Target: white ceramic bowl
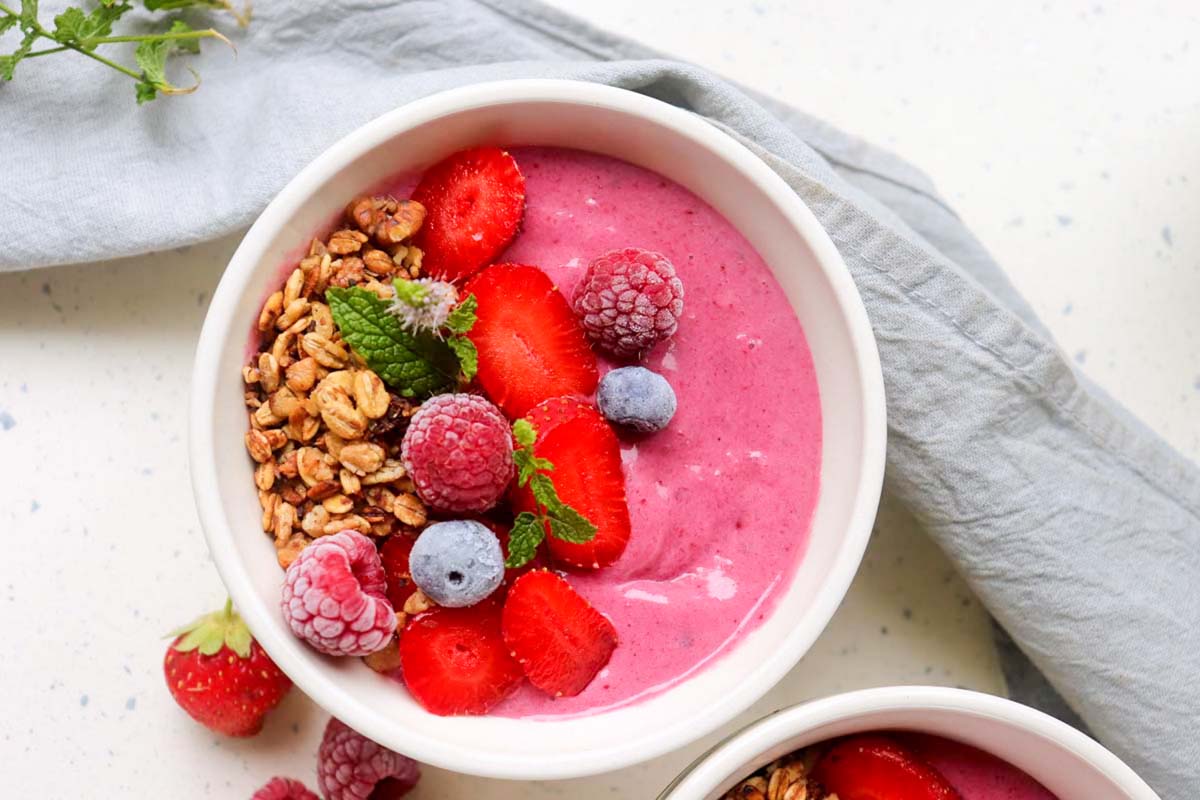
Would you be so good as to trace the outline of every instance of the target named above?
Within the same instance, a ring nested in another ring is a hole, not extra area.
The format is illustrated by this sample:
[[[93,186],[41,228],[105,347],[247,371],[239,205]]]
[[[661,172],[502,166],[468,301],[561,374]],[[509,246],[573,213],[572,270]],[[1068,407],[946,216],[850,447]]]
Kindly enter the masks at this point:
[[[212,300],[197,350],[190,410],[190,454],[195,498],[212,555],[227,587],[260,643],[302,691],[338,718],[378,742],[436,766],[484,776],[527,779],[565,778],[616,769],[673,750],[725,723],[771,688],[806,652],[838,606],[860,562],[879,500],[885,448],[885,409],[880,365],[867,317],[843,261],[810,211],[759,158],[699,117],[638,94],[594,84],[564,81],[524,80],[475,85],[438,94],[404,106],[369,123],[339,141],[296,176],[264,210],[235,253]],[[280,265],[355,196],[395,172],[420,169],[459,149],[485,143],[569,146],[610,155],[651,169],[685,186],[709,202],[746,236],[774,271],[803,324],[815,363],[824,412],[822,480],[807,553],[791,584],[785,587],[774,614],[724,658],[682,683],[643,703],[584,718],[544,722],[498,718],[440,718],[424,712],[401,688],[368,670],[359,660],[324,658],[290,633],[278,612],[281,577],[271,542],[259,529],[259,510],[243,439],[246,423],[240,370],[259,305],[280,279]]]
[[[1159,800],[1158,795],[1112,753],[1080,731],[1044,713],[1006,699],[971,691],[942,687],[902,686],[863,690],[833,696],[777,711],[736,733],[699,758],[660,795],[659,800],[718,800],[744,777],[781,756],[801,748],[839,736],[879,730],[902,730],[933,734],[965,743],[1005,760],[1036,779],[1061,800]]]

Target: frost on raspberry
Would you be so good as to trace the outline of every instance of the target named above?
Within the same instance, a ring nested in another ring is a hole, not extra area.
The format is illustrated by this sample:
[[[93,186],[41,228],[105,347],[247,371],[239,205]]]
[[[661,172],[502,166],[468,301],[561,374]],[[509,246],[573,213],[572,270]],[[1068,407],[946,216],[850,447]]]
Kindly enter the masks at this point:
[[[393,800],[406,794],[419,782],[420,772],[418,764],[410,758],[390,750],[359,734],[335,718],[330,718],[318,751],[318,787],[327,800]]]
[[[292,631],[322,653],[337,656],[366,656],[386,646],[396,630],[395,611],[386,597],[386,578],[378,551],[371,540],[356,531],[348,530],[318,540],[303,550],[286,572],[281,604],[282,612]]]
[[[402,459],[422,501],[436,510],[451,512],[481,512],[494,507],[514,475],[511,432],[507,421],[499,409],[483,397],[469,394],[438,395],[426,402],[412,418],[402,443]]]
[[[592,261],[574,293],[573,306],[589,339],[598,348],[620,359],[634,359],[675,333],[683,308],[684,288],[671,262],[661,253],[631,247],[606,253]]]

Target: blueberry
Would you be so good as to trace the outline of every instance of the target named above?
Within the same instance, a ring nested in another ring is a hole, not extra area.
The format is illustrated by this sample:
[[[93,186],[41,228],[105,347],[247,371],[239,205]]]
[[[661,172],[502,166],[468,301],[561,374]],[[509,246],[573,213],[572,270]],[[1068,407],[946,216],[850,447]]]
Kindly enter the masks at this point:
[[[615,369],[607,373],[600,382],[597,394],[598,409],[611,423],[629,427],[644,433],[660,431],[668,425],[676,410],[676,396],[670,385],[664,377],[638,365]]]
[[[422,532],[413,546],[409,559],[411,577],[415,584],[438,605],[448,607],[463,607],[476,604],[492,594],[500,584],[504,575],[504,557],[498,540],[494,533],[481,523],[467,520],[434,523]]]

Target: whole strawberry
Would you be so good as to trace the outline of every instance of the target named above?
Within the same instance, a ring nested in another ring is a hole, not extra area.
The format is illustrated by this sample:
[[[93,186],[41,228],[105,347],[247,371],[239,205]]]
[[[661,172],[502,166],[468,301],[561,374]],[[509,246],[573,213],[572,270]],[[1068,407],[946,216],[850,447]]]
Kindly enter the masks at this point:
[[[169,690],[176,701],[191,717],[213,731],[235,737],[253,736],[261,730],[265,715],[281,701],[291,687],[291,681],[271,660],[251,635],[243,620],[233,609],[231,599],[222,610],[204,616],[171,634],[175,637],[164,658],[164,672]]]

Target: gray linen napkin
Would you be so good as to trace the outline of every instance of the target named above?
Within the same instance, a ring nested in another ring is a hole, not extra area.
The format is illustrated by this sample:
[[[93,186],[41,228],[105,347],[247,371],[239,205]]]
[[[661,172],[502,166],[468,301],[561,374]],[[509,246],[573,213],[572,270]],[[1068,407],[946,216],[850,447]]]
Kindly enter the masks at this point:
[[[693,110],[750,147],[777,171],[815,212],[840,249],[863,295],[880,346],[889,400],[890,432],[887,488],[914,510],[1021,650],[1029,656],[1100,740],[1124,758],[1168,800],[1195,798],[1200,775],[1200,472],[1077,375],[992,260],[920,173],[903,162],[804,114],[528,0],[261,2],[234,58],[214,48],[203,57],[204,88],[192,97],[134,108],[129,81],[87,61],[62,57],[19,64],[16,82],[0,87],[4,156],[0,168],[0,269],[12,270],[147,252],[213,238],[247,224],[289,178],[329,144],[359,124],[406,101],[449,87],[505,77],[572,77],[620,86]]]

